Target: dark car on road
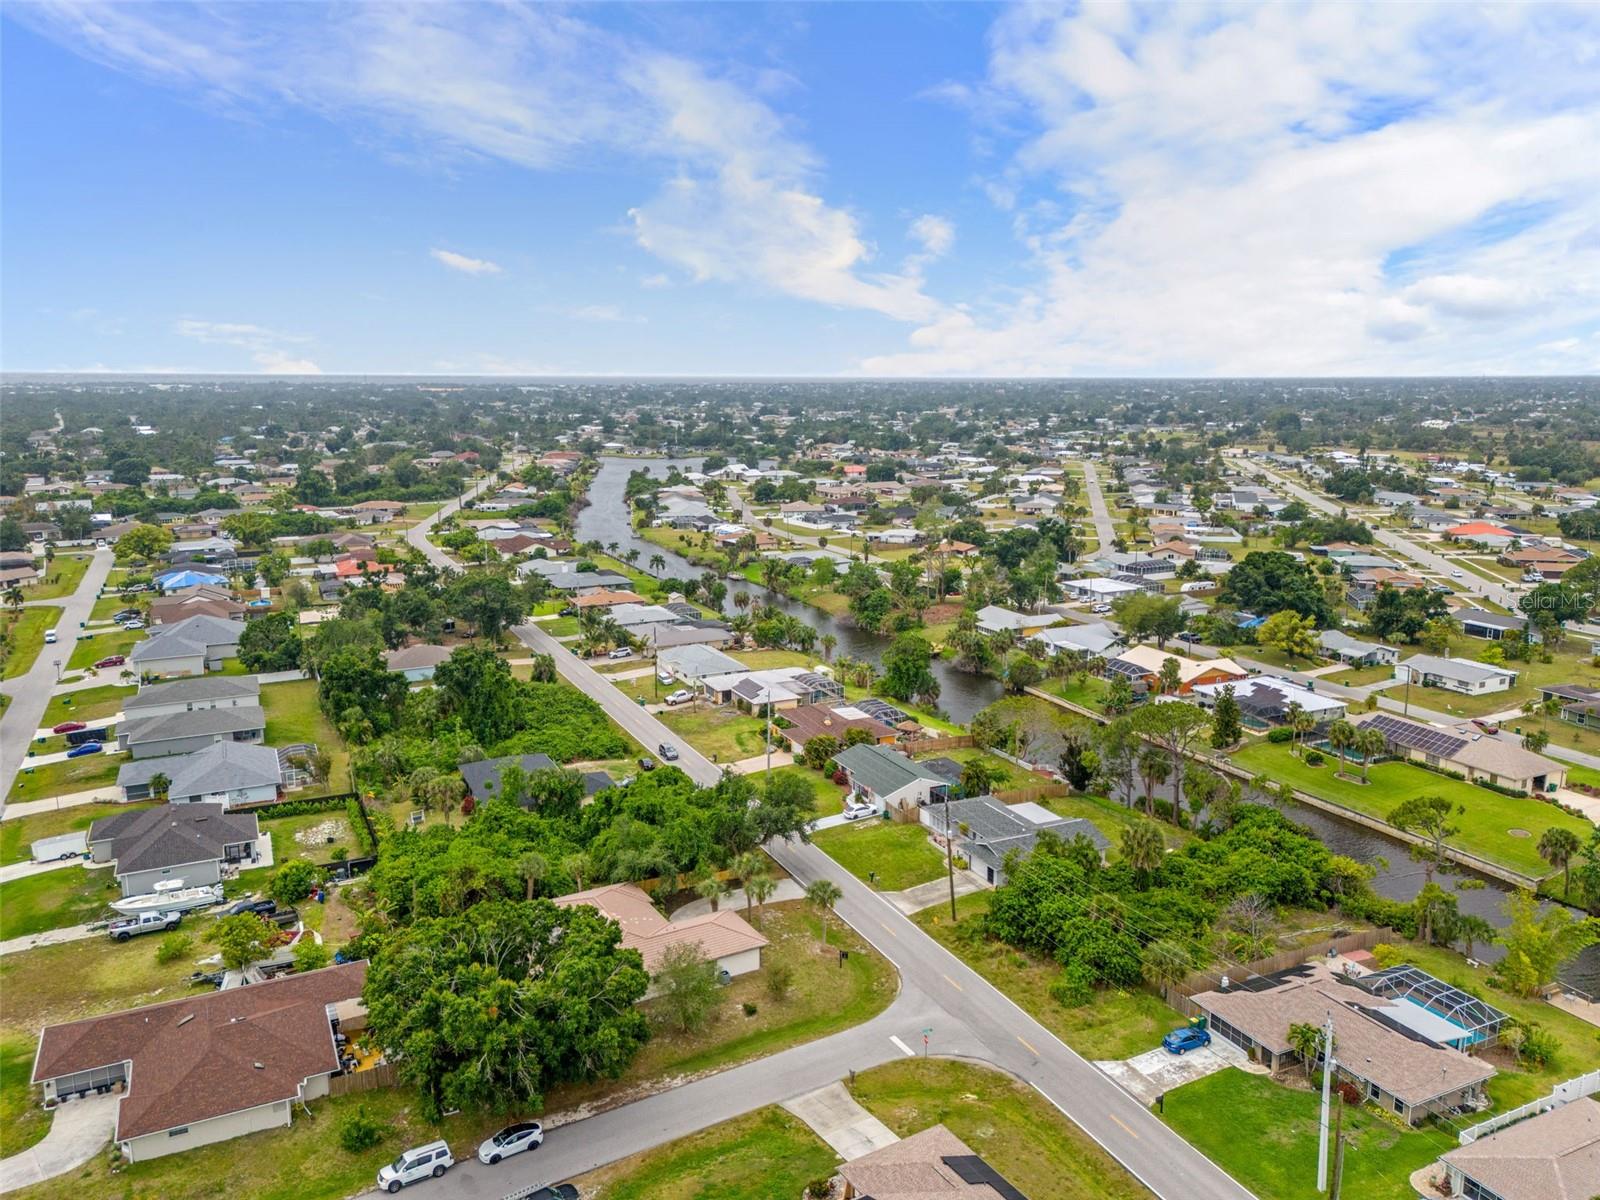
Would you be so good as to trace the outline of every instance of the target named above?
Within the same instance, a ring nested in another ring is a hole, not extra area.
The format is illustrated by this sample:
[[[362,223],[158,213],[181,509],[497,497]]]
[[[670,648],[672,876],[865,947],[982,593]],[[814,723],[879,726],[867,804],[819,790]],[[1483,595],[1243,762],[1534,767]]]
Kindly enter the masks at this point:
[[[675,746],[668,743],[661,743],[658,747],[659,756],[663,761],[672,762],[679,760],[679,753]]]
[[[644,771],[651,771],[655,769],[657,764],[654,760],[648,757],[641,757],[638,761],[639,768]]]

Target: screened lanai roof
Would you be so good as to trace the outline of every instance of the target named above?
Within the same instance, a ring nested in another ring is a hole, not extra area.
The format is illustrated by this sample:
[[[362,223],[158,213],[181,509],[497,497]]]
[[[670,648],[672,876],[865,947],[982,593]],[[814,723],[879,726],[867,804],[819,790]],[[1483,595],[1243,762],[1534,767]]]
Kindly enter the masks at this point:
[[[1510,1019],[1507,1014],[1480,999],[1409,964],[1403,964],[1368,974],[1360,980],[1361,985],[1375,995],[1394,1000],[1406,1001],[1442,1018],[1465,1032],[1463,1038],[1440,1038],[1425,1030],[1418,1030],[1438,1041],[1476,1043],[1494,1039]]]

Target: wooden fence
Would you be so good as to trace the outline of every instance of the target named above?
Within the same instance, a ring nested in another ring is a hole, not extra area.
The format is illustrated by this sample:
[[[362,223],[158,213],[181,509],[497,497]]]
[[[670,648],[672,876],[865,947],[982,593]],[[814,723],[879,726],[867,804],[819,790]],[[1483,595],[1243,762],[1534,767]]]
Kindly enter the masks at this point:
[[[1227,976],[1233,986],[1253,977],[1270,975],[1328,955],[1330,951],[1338,955],[1371,948],[1380,943],[1405,941],[1404,936],[1391,930],[1364,930],[1338,937],[1323,939],[1304,946],[1288,949],[1268,957],[1230,968],[1215,968],[1194,972],[1181,983],[1169,986],[1167,993],[1168,1001],[1188,1015],[1195,1014],[1179,1002],[1197,993],[1220,989],[1223,976]]]
[[[1070,789],[1066,784],[1043,781],[1036,785],[1000,790],[993,793],[995,798],[1006,804],[1024,803],[1065,796],[1070,794]]]
[[[940,737],[917,739],[906,744],[908,748],[918,753],[957,749],[975,748],[977,744],[975,739],[971,734],[965,735],[951,735]]]
[[[384,1087],[394,1086],[398,1082],[395,1064],[385,1062],[363,1071],[330,1077],[329,1082],[329,1095],[336,1096],[369,1091]]]

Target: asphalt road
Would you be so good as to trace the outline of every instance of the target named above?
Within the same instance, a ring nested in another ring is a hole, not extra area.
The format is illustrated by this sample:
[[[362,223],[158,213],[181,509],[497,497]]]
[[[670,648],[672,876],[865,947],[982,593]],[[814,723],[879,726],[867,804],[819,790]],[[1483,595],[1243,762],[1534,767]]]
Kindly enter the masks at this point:
[[[1088,495],[1092,520],[1098,540],[1097,553],[1110,553],[1115,537],[1115,528],[1099,482],[1096,464],[1083,460],[1085,487]]]
[[[81,623],[87,621],[94,604],[113,566],[114,556],[110,548],[95,550],[90,565],[72,596],[48,602],[63,606],[63,614],[57,625],[58,642],[44,646],[29,672],[0,684],[0,690],[12,699],[0,721],[0,814],[4,813],[4,801],[24,760],[30,742],[40,724],[58,677],[56,662],[67,664],[79,639]]]
[[[918,1052],[926,1029],[931,1053],[979,1059],[1010,1072],[1036,1088],[1163,1200],[1245,1200],[1251,1194],[1158,1120],[1136,1100],[928,936],[892,905],[813,846],[775,841],[766,849],[802,884],[825,876],[842,889],[837,913],[899,969],[903,994],[887,1013],[866,1025],[557,1130],[538,1153],[491,1168],[457,1167],[440,1182],[427,1185],[427,1195],[466,1197],[502,1195],[560,1180],[745,1112],[801,1093],[898,1054],[890,1033]],[[515,629],[529,648],[553,655],[560,675],[598,703],[647,748],[668,741],[680,748],[679,766],[700,783],[715,783],[721,771],[534,624]]]

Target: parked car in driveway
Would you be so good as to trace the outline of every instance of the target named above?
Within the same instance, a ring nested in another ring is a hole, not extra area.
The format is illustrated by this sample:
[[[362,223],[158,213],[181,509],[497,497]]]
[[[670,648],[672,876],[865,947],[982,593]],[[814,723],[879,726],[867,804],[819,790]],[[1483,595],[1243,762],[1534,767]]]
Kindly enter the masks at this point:
[[[580,1193],[574,1185],[565,1183],[543,1187],[526,1196],[523,1200],[579,1200]]]
[[[182,921],[182,913],[175,911],[142,913],[136,916],[113,921],[108,925],[108,936],[114,941],[125,942],[136,936],[148,933],[163,932],[177,928]]]
[[[79,731],[86,728],[85,722],[69,721],[58,724],[52,728],[52,733],[57,734],[64,734]]]
[[[679,754],[678,749],[669,743],[661,743],[658,747],[658,751],[660,758],[664,761],[671,762],[679,760]]]
[[[537,1122],[530,1121],[511,1125],[494,1134],[483,1142],[478,1149],[477,1156],[480,1162],[491,1165],[498,1163],[504,1158],[527,1150],[536,1149],[542,1142],[544,1137],[542,1126]]]
[[[857,797],[851,797],[844,803],[843,816],[848,821],[854,821],[860,819],[876,816],[877,810],[872,804]]]
[[[675,680],[675,676],[669,671],[662,669],[658,669],[656,675],[659,682],[664,685],[671,685]]]
[[[439,1178],[455,1161],[448,1145],[442,1140],[404,1151],[392,1162],[379,1169],[377,1176],[377,1187],[392,1194],[398,1192],[402,1186],[430,1177]]]
[[[125,665],[127,658],[123,655],[113,655],[99,660],[94,663],[94,668],[97,670],[115,667],[119,667]]]
[[[655,769],[657,764],[654,760],[648,757],[641,757],[638,761],[638,765],[642,771],[651,771]]]
[[[265,916],[273,913],[278,909],[275,901],[269,898],[241,899],[228,908],[224,915],[231,916],[252,913]]]
[[[618,647],[610,651],[607,657],[613,660],[619,660],[633,658],[633,651],[631,647]]]
[[[1211,1044],[1212,1036],[1208,1030],[1199,1027],[1187,1026],[1169,1032],[1163,1039],[1162,1045],[1165,1050],[1172,1054],[1181,1056],[1189,1050],[1202,1048]]]
[[[129,631],[137,630],[141,630],[145,628],[145,622],[139,618],[123,623],[122,628]]]
[[[90,742],[74,747],[66,752],[66,758],[74,759],[100,753],[102,749],[102,742]]]
[[[670,705],[675,705],[685,703],[692,699],[692,693],[687,689],[678,689],[668,694],[665,698],[665,702]]]

